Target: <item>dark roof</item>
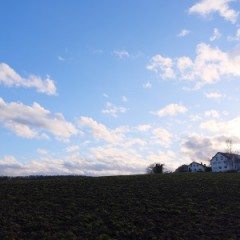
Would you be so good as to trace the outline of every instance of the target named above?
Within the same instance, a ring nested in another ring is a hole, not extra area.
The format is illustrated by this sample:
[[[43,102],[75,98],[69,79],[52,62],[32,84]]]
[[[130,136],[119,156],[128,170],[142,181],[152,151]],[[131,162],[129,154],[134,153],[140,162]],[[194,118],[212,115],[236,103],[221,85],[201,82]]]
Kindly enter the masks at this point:
[[[210,161],[212,161],[213,158],[218,154],[220,154],[229,159],[235,158],[239,158],[240,160],[240,155],[239,154],[229,153],[217,152],[212,158]]]

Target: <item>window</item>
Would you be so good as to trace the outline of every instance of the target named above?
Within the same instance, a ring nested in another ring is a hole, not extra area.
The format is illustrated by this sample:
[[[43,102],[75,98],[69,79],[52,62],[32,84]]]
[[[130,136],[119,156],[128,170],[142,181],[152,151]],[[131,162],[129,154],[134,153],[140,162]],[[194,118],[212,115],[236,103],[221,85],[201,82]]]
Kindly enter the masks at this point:
[[[220,167],[219,165],[219,169],[222,169],[221,165]]]

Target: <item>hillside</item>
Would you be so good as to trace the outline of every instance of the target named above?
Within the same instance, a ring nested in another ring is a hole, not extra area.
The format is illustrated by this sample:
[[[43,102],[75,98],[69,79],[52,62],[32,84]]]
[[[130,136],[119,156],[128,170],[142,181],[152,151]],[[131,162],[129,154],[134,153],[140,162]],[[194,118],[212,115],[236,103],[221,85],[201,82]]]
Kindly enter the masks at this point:
[[[211,173],[181,173],[177,174],[123,176],[94,178],[88,177],[49,177],[37,179],[25,179],[20,178],[7,179],[1,178],[0,183],[0,239],[103,239],[236,239],[240,239],[240,190],[240,174],[224,173],[217,174]]]

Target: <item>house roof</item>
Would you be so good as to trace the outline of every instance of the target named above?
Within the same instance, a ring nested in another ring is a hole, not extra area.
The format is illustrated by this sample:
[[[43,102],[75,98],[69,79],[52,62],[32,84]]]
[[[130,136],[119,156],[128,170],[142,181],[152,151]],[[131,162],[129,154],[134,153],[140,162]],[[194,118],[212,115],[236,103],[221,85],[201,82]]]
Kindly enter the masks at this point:
[[[212,161],[214,157],[218,154],[220,154],[229,159],[236,158],[240,159],[240,155],[232,153],[229,153],[217,152],[212,158],[210,161]]]
[[[197,164],[202,166],[205,167],[207,166],[205,165],[204,164],[193,161],[193,162],[188,165],[189,166],[193,164]]]

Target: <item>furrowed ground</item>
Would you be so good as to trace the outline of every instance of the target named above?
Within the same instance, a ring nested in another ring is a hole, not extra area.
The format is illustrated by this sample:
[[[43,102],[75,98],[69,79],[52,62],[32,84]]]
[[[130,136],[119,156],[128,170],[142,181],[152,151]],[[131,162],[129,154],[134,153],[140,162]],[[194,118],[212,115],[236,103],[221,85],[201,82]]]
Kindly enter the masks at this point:
[[[0,239],[103,239],[236,239],[240,239],[240,174],[228,173],[175,173],[171,174],[104,177],[93,178],[89,177],[65,177],[21,178],[1,178],[0,183]]]

